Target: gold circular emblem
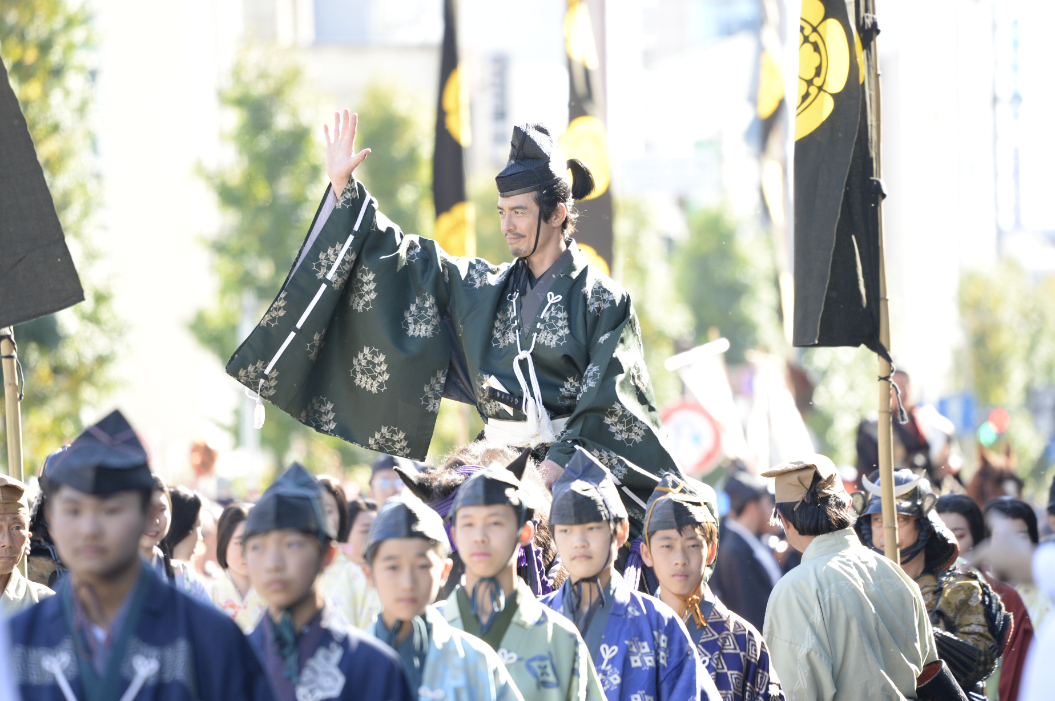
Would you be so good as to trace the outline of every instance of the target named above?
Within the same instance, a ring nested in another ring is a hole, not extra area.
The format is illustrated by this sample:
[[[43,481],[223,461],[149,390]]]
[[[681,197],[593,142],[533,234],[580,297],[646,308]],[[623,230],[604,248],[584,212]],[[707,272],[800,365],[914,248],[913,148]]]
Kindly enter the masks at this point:
[[[848,38],[841,24],[834,18],[825,18],[825,8],[820,0],[803,0],[800,28],[799,77],[799,91],[796,115],[796,141],[811,133],[826,120],[833,110],[835,102],[834,95],[840,93],[846,85],[850,67],[850,50]]]

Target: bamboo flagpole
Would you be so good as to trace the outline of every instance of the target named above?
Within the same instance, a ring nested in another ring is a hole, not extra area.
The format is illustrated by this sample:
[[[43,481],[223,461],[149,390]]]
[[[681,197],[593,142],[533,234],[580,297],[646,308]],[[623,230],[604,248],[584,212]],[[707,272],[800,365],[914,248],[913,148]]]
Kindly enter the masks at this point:
[[[900,560],[893,478],[892,394],[892,364],[880,355],[878,359],[879,370],[878,443],[878,465],[880,476],[881,498],[884,538],[884,555],[899,565]],[[889,353],[891,347],[888,299],[885,264],[884,220],[882,210],[882,197],[878,205],[879,281],[879,340]],[[873,102],[875,130],[875,153],[876,177],[882,180],[882,127],[881,88],[877,37],[873,36],[869,48],[870,57],[869,66],[874,98]],[[870,9],[875,12],[874,1]]]
[[[8,475],[24,482],[21,437],[20,400],[21,400],[17,377],[16,350],[13,333],[13,327],[0,328],[0,356],[2,356],[2,367],[6,412],[6,429],[8,461]]]

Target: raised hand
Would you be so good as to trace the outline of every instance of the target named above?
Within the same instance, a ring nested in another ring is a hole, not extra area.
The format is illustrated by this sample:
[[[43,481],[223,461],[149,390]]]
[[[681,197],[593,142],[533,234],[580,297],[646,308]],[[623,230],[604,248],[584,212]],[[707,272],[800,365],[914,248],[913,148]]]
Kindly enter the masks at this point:
[[[342,113],[335,113],[332,141],[328,125],[323,126],[327,144],[326,151],[326,171],[333,188],[334,195],[339,198],[352,175],[355,168],[369,155],[371,149],[364,149],[355,154],[354,143],[357,127],[358,116],[345,109]]]

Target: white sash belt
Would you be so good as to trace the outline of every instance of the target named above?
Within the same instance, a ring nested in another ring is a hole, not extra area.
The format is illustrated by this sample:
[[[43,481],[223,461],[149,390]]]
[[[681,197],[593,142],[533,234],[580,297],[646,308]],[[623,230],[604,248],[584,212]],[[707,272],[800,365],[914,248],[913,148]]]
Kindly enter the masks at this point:
[[[541,444],[546,443],[538,432],[532,432],[528,421],[517,421],[499,420],[488,418],[484,428],[485,438],[489,441],[502,445],[534,448]],[[557,419],[551,419],[551,424],[554,432],[559,434],[565,427],[570,416]]]

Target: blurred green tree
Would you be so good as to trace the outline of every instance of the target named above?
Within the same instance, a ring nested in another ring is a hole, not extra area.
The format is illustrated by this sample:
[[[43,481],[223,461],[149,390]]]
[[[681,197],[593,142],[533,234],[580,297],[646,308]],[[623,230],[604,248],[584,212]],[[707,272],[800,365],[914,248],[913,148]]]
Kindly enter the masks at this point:
[[[854,465],[856,461],[856,434],[861,419],[876,415],[878,403],[878,362],[874,353],[864,347],[805,348],[802,353],[802,363],[814,383],[813,404],[814,409],[807,418],[807,425],[819,441],[819,451],[828,456],[838,465]]]
[[[614,212],[614,262],[612,275],[630,294],[640,324],[646,362],[660,408],[681,398],[682,388],[679,376],[664,369],[665,361],[680,350],[693,338],[694,321],[692,311],[676,287],[675,265],[671,254],[675,244],[658,229],[646,205],[640,201],[626,198],[616,198]]]
[[[15,327],[19,356],[26,374],[26,395],[22,407],[24,463],[27,475],[35,473],[46,456],[79,433],[83,408],[97,405],[116,384],[114,363],[124,328],[113,312],[111,291],[96,269],[98,254],[91,241],[97,230],[95,216],[100,194],[90,117],[94,88],[92,15],[90,4],[65,0],[9,0],[0,7],[0,53],[21,106],[84,289],[85,301],[67,310]],[[0,460],[6,466],[6,450]]]
[[[1055,275],[1031,275],[1012,259],[1003,258],[991,270],[966,273],[961,279],[959,291],[960,316],[965,341],[956,365],[957,384],[962,388],[973,391],[982,409],[986,411],[999,406],[1008,410],[1012,418],[1010,427],[1000,440],[1010,442],[1018,456],[1018,472],[1027,481],[1027,488],[1041,495],[1048,487],[1051,467],[1043,458],[1043,451],[1048,438],[1037,433],[1029,405],[1030,391],[1055,387]]]
[[[700,209],[688,211],[689,239],[678,246],[675,252],[676,290],[693,315],[696,344],[707,343],[712,326],[731,343],[725,359],[731,365],[742,363],[748,350],[759,348],[778,354],[782,353],[784,344],[779,315],[779,298],[772,244],[768,236],[742,228],[721,209]]]

